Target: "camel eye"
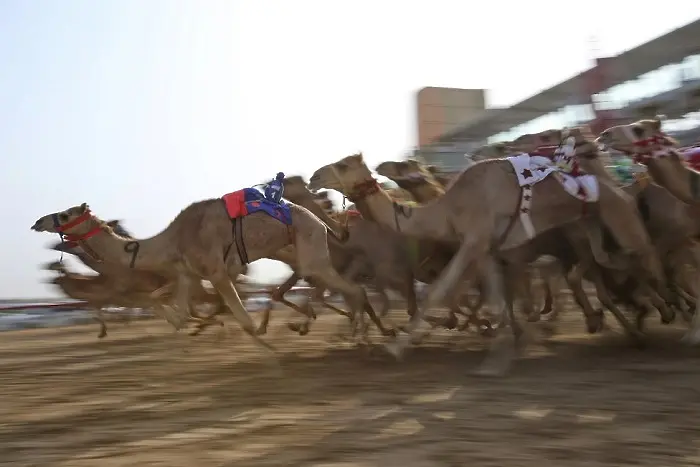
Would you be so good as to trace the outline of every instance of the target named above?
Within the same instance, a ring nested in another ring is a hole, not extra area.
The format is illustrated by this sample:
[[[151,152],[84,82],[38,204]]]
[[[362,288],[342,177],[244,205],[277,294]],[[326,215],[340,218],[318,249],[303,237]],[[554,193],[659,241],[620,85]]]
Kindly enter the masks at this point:
[[[60,220],[64,222],[68,221],[69,217],[66,213],[61,213],[59,216]]]
[[[633,134],[638,138],[642,138],[644,135],[644,129],[639,126],[633,126],[632,129]]]

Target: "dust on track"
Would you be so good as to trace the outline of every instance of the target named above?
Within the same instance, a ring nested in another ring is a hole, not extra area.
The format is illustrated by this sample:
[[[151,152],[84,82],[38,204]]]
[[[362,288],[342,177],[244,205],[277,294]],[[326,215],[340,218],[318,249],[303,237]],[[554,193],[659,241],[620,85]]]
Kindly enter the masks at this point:
[[[650,325],[651,343],[645,350],[631,348],[621,335],[585,335],[579,311],[563,315],[557,336],[547,340],[538,337],[536,324],[527,353],[518,360],[510,377],[492,380],[470,374],[484,356],[485,340],[479,337],[442,331],[429,337],[424,345],[411,351],[400,364],[385,355],[331,340],[340,323],[335,316],[321,316],[308,336],[298,337],[282,325],[290,315],[279,311],[266,339],[278,347],[284,375],[276,375],[260,354],[240,332],[211,330],[195,338],[173,333],[164,322],[152,321],[111,325],[108,337],[98,342],[96,325],[0,333],[0,465],[85,467],[148,466],[319,466],[352,467],[381,466],[541,466],[544,460],[549,465],[583,466],[664,465],[700,465],[700,432],[697,428],[697,415],[700,411],[700,349],[688,349],[678,343],[682,327]]]

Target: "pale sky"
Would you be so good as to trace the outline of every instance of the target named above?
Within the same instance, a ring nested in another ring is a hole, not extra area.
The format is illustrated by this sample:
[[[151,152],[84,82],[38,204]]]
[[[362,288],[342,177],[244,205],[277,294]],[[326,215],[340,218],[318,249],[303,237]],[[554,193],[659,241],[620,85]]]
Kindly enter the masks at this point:
[[[0,0],[0,210],[4,218],[0,297],[31,297],[55,295],[57,291],[43,284],[39,265],[59,257],[44,247],[58,237],[29,231],[36,218],[86,201],[101,219],[119,218],[140,238],[158,233],[190,202],[219,196],[273,177],[277,171],[307,176],[319,166],[362,149],[372,167],[383,160],[400,158],[414,143],[414,94],[423,86],[488,88],[490,105],[510,105],[589,66],[591,36],[596,33],[603,53],[615,54],[700,17],[700,2],[669,0],[645,9],[632,0],[572,2],[493,0],[487,2],[358,0],[347,2],[321,0]],[[287,267],[268,261],[254,265],[255,276],[266,279],[282,279]]]

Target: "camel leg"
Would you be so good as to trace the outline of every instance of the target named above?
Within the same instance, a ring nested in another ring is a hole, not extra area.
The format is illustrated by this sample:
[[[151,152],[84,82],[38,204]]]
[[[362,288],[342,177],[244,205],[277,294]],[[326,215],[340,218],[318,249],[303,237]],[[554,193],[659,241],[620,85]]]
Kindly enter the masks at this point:
[[[661,298],[656,291],[647,284],[645,286],[645,290],[648,299],[654,308],[658,310],[661,316],[661,320],[663,324],[669,324],[673,322],[675,317],[675,312],[669,308],[665,300]]]
[[[595,333],[599,331],[603,328],[603,316],[602,311],[593,309],[583,289],[582,280],[582,269],[580,265],[576,265],[564,275],[567,283],[573,294],[574,299],[581,308],[584,314],[586,320],[587,330],[590,333]]]
[[[488,251],[488,241],[476,240],[470,237],[466,237],[448,265],[442,272],[437,280],[432,285],[425,302],[409,322],[406,328],[406,334],[397,337],[394,342],[386,344],[386,349],[397,358],[401,358],[406,347],[415,338],[414,334],[418,326],[424,319],[425,309],[443,302],[450,291],[454,289],[474,260]]]
[[[562,308],[561,297],[561,287],[560,282],[563,272],[561,269],[561,264],[557,261],[555,264],[555,268],[551,266],[541,267],[539,270],[543,281],[544,301],[543,307],[539,314],[543,315],[549,315],[549,321],[556,321]]]
[[[476,314],[483,306],[485,300],[486,292],[486,285],[483,277],[479,274],[476,281],[476,287],[478,294],[475,302],[471,301],[468,293],[464,294],[463,303],[471,312]]]
[[[481,317],[479,312],[483,306],[488,292],[486,289],[487,285],[485,280],[480,273],[476,275],[476,281],[477,297],[476,302],[471,302],[468,291],[458,297],[457,302],[453,307],[452,312],[459,312],[467,318],[464,324],[458,326],[458,331],[465,331],[470,325],[474,325],[481,334],[487,336],[493,335],[494,330],[489,320]],[[469,309],[469,313],[464,313],[461,308],[462,303]],[[470,282],[464,281],[468,284]]]
[[[212,285],[222,297],[226,304],[232,312],[234,318],[245,332],[252,338],[253,342],[273,356],[276,352],[274,348],[257,335],[257,330],[251,317],[245,309],[237,292],[228,274],[220,276],[212,277],[208,278]]]
[[[550,314],[553,310],[553,301],[554,303],[553,294],[553,290],[550,282],[548,278],[543,281],[544,295],[544,301],[542,309],[540,311],[540,315],[546,315]]]
[[[382,319],[387,316],[391,308],[391,304],[385,288],[382,286],[376,286],[376,292],[379,298],[380,302],[380,310],[378,314]],[[416,311],[410,309],[410,302],[408,305],[408,312],[409,316]],[[414,305],[415,303],[415,296],[414,298]]]
[[[696,305],[694,309],[690,328],[686,333],[682,339],[683,342],[693,346],[700,342],[700,284],[696,284],[695,291]],[[697,267],[700,263],[700,245],[694,244],[690,249],[696,272],[698,271]]]
[[[596,266],[593,266],[591,273],[594,285],[596,289],[596,295],[601,304],[612,313],[625,332],[631,339],[637,343],[641,343],[645,337],[638,327],[634,327],[630,322],[614,303],[608,292],[608,290],[604,283],[603,279]]]
[[[613,185],[601,180],[599,184],[600,191],[599,208],[600,217],[604,225],[609,228],[613,236],[624,252],[629,253],[638,259],[640,265],[655,287],[657,287],[665,281],[660,261],[656,253],[632,198],[621,190]]]
[[[290,290],[298,281],[300,277],[295,271],[284,283],[280,285],[272,292],[271,297],[273,301],[281,303],[307,317],[306,322],[299,324],[288,324],[288,327],[302,335],[308,334],[311,319],[312,320],[317,318],[310,307],[305,308],[285,299],[284,294]],[[266,334],[272,307],[265,310],[260,324],[256,331],[257,335],[262,335]]]
[[[296,241],[297,258],[303,276],[309,276],[327,285],[330,289],[339,291],[351,301],[348,302],[356,315],[356,310],[362,310],[368,314],[381,333],[386,336],[392,336],[396,333],[391,329],[385,327],[374,311],[363,288],[344,279],[332,266],[327,246],[328,242],[326,227],[319,223],[316,229],[304,232],[297,228]],[[319,246],[324,244],[325,248]]]
[[[491,301],[494,307],[499,310],[500,321],[499,328],[510,327],[511,334],[498,333],[489,350],[485,359],[475,373],[479,375],[490,376],[502,376],[506,374],[511,366],[516,353],[516,345],[521,342],[523,330],[515,317],[513,306],[514,296],[513,278],[507,278],[503,267],[493,258],[489,258],[485,264],[489,280]]]
[[[98,322],[100,326],[100,330],[97,337],[101,339],[107,336],[107,327],[104,318],[100,309],[95,309],[93,316],[93,319],[97,322]]]
[[[201,321],[197,323],[195,329],[188,335],[193,336],[197,336],[208,327],[217,323],[220,327],[224,325],[224,323],[214,318],[215,316],[223,314],[228,310],[226,305],[222,300],[221,303],[217,304],[214,312],[209,315],[203,317],[197,316]]]
[[[522,310],[528,321],[533,322],[539,321],[540,318],[539,313],[535,313],[534,300],[532,292],[532,287],[534,278],[532,272],[528,267],[523,267],[517,277],[514,278],[514,290],[517,290],[521,298]]]

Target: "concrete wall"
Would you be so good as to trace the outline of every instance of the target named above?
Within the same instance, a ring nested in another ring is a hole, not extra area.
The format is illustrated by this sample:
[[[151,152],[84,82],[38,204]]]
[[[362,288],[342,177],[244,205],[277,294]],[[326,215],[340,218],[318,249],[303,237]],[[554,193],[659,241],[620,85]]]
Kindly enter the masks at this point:
[[[417,137],[416,146],[421,147],[429,144],[436,138],[449,131],[460,127],[469,122],[479,118],[485,110],[485,89],[468,89],[433,87],[425,87],[418,91],[416,100],[417,104],[416,120],[417,124]]]

